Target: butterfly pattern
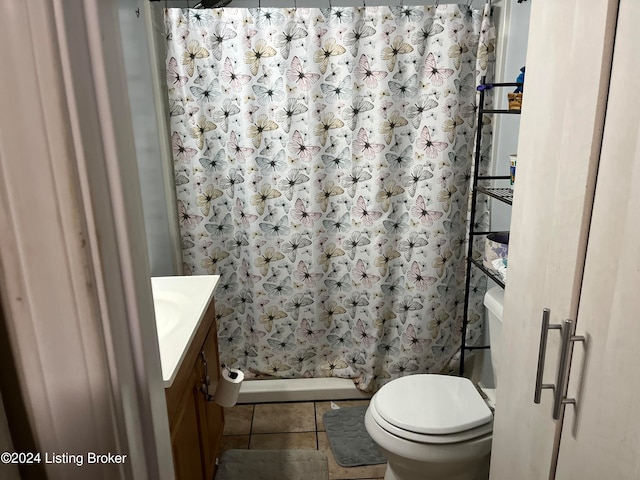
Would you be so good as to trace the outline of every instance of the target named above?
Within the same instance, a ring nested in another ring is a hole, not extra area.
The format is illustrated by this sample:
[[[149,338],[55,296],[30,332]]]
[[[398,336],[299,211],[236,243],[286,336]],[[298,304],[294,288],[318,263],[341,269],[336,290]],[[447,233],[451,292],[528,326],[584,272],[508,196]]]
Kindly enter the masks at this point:
[[[336,376],[353,379],[360,390],[373,391],[389,380],[414,372],[443,372],[454,368],[461,335],[469,191],[475,135],[476,85],[484,75],[491,80],[495,36],[488,10],[467,14],[467,6],[443,5],[423,7],[372,7],[211,9],[206,11],[168,8],[166,73],[177,200],[185,275],[220,274],[216,303],[221,362],[243,369],[248,377]],[[472,277],[469,339],[479,338],[485,277]],[[490,121],[482,125],[483,145],[490,145]],[[479,201],[477,219],[487,215],[487,206]],[[484,171],[489,167],[484,159],[479,166]]]

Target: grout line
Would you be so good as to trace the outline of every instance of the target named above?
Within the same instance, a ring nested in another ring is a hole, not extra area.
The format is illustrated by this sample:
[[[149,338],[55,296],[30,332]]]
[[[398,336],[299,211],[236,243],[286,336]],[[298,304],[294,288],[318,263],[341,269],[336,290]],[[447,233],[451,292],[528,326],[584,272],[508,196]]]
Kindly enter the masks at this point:
[[[313,409],[314,415],[314,422],[316,430],[315,432],[316,442],[316,450],[319,450],[319,444],[318,431],[317,412],[317,402],[314,401],[314,411]]]
[[[315,429],[316,433],[318,431],[317,412],[317,402],[314,402],[313,406],[314,406],[313,410],[313,414]]]
[[[255,414],[255,404],[252,404],[252,410],[250,426],[249,437],[249,442],[247,448],[248,449],[250,449],[251,441],[253,433],[253,425]]]

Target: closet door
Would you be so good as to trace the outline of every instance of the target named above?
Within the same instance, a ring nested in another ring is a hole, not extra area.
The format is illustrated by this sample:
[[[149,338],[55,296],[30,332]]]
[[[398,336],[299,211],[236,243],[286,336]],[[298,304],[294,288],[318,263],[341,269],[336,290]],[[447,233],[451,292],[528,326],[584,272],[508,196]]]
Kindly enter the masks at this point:
[[[563,425],[556,478],[563,480],[599,480],[603,479],[632,480],[640,479],[640,355],[638,345],[640,338],[640,90],[636,87],[640,72],[640,59],[637,48],[640,43],[640,4],[635,0],[621,0],[603,142],[577,322],[577,334],[587,336],[587,345],[576,343],[573,348],[568,396],[576,399],[576,406],[567,405]]]
[[[542,312],[549,307],[551,324],[576,316],[580,290],[597,167],[600,150],[609,77],[617,0],[589,2],[578,0],[537,0],[532,3],[523,107],[518,148],[518,169],[512,214],[508,276],[506,289],[491,465],[491,480],[546,480],[554,476],[562,420],[552,420],[553,390],[542,390],[541,404],[534,404],[534,397]],[[557,330],[549,331],[543,380],[546,385],[556,382],[560,335]]]

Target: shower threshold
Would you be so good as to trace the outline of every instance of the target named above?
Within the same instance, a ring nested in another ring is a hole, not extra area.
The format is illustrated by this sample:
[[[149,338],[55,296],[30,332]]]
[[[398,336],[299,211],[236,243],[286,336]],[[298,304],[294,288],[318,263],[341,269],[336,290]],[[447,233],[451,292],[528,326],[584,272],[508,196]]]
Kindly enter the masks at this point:
[[[286,379],[248,380],[243,382],[239,393],[238,404],[245,403],[261,403],[303,401],[323,401],[357,399],[368,399],[370,395],[360,391],[355,386],[352,380],[339,378],[303,378],[301,379]]]

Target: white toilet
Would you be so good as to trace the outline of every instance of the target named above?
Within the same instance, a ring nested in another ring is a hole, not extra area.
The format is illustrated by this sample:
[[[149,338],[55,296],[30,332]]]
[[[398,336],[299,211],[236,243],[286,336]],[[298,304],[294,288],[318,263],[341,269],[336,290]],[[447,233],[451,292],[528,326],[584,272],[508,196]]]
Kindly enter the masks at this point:
[[[485,401],[470,380],[461,377],[429,374],[420,374],[399,378],[384,385],[373,397],[365,416],[365,427],[388,461],[385,480],[486,480],[488,476],[489,460],[492,438],[493,414]],[[491,360],[495,379],[502,315],[503,289],[496,287],[486,292],[485,299],[491,348]],[[494,391],[486,391],[488,398],[495,398]]]

